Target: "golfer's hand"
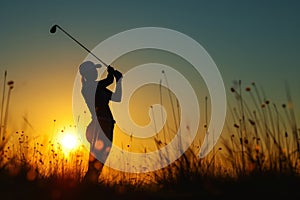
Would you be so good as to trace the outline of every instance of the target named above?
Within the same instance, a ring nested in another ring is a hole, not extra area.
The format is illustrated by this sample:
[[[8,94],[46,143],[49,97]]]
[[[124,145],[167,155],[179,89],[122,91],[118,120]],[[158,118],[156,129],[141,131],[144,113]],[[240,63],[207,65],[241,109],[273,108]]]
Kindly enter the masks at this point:
[[[114,71],[114,75],[117,81],[124,76],[122,74],[120,71],[116,70]]]
[[[107,72],[110,73],[114,73],[114,68],[109,65],[107,68]]]

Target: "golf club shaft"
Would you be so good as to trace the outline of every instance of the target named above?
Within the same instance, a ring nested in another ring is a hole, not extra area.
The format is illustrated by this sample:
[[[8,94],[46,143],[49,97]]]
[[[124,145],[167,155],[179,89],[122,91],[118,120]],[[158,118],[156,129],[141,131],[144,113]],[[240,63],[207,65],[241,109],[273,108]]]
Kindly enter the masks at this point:
[[[107,67],[108,67],[108,65],[94,54],[87,48],[72,36],[62,28],[60,26],[56,25],[57,27],[58,28],[62,31],[73,40],[83,48],[89,53],[92,55],[99,61]]]

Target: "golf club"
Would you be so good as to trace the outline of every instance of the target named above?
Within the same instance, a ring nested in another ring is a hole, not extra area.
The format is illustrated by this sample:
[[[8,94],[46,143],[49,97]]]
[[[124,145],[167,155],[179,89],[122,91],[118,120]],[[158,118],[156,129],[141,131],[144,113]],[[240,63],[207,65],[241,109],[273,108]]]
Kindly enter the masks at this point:
[[[52,26],[50,30],[50,33],[54,34],[55,33],[56,33],[57,28],[58,28],[68,36],[74,41],[87,51],[89,53],[92,55],[99,61],[103,64],[104,64],[104,66],[108,67],[108,65],[94,54],[87,48],[72,36],[61,27],[58,25],[56,24]]]

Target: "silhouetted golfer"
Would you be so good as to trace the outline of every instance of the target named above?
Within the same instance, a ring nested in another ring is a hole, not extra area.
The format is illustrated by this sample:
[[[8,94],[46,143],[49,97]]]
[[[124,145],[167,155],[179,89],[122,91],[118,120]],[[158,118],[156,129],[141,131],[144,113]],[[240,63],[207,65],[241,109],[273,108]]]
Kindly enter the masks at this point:
[[[106,78],[101,80],[97,80],[98,76],[97,69],[101,67],[100,63],[96,65],[90,61],[86,61],[80,65],[79,71],[82,77],[82,88],[81,92],[83,96],[91,114],[91,121],[86,130],[86,137],[90,145],[90,153],[89,157],[88,170],[85,175],[84,180],[93,182],[97,182],[100,174],[103,168],[105,162],[110,151],[111,146],[113,139],[113,133],[115,122],[109,106],[109,101],[111,100],[117,102],[121,102],[122,92],[122,73],[121,73],[110,66],[107,67],[107,71],[108,73]],[[116,79],[116,83],[115,92],[113,92],[106,87],[110,85],[114,82],[114,78]]]

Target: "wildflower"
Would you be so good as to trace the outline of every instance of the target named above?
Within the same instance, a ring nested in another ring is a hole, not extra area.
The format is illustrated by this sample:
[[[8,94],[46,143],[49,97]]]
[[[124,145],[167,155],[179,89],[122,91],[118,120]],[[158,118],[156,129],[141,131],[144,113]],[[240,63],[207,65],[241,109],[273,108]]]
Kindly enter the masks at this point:
[[[162,141],[160,140],[155,140],[158,145],[161,145],[162,143]],[[127,146],[129,149],[129,144]]]
[[[264,102],[268,105],[270,102],[271,101],[267,100]]]
[[[282,148],[282,153],[286,153],[286,149],[284,148]]]
[[[285,108],[286,108],[286,104],[282,104],[282,107]]]
[[[246,91],[248,92],[252,90],[251,89],[250,87],[246,87]]]
[[[187,124],[186,128],[189,132],[190,130],[190,126],[188,125]],[[206,126],[206,125],[205,124],[205,126]]]
[[[235,90],[232,86],[231,91],[231,92],[235,92]]]
[[[12,88],[13,90],[14,81],[8,81],[7,83],[11,90]]]
[[[253,120],[249,119],[250,124],[254,126],[255,124],[255,122]]]

